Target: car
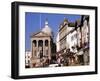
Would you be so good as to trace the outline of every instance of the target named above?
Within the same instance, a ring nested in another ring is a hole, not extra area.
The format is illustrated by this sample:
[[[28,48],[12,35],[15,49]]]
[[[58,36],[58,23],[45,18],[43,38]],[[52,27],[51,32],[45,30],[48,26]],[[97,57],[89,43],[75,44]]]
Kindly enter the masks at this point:
[[[49,67],[58,67],[58,64],[50,64]]]
[[[50,64],[49,67],[60,67],[64,65],[62,64],[58,65],[60,64]]]

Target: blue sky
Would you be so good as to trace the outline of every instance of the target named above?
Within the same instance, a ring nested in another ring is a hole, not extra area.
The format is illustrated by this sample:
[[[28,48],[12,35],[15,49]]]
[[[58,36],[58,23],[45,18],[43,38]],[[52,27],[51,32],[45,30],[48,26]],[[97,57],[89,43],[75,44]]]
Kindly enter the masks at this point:
[[[81,16],[79,15],[65,14],[58,14],[44,13],[40,13],[26,12],[25,15],[25,50],[30,50],[30,45],[31,47],[30,42],[31,44],[30,40],[30,36],[32,33],[40,31],[44,26],[45,25],[45,21],[47,18],[49,25],[49,26],[52,30],[54,32],[55,38],[58,31],[59,26],[61,23],[62,21],[63,23],[64,18],[67,18],[69,22],[75,22],[76,20],[81,18]]]

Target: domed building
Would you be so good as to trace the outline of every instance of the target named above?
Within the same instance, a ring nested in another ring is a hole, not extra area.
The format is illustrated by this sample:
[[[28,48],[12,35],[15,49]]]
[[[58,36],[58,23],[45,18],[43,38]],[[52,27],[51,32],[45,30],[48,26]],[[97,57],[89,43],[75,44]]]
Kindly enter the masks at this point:
[[[32,54],[31,63],[31,67],[44,67],[49,65],[51,59],[51,55],[52,51],[51,53],[52,43],[52,31],[48,24],[48,22],[46,19],[45,24],[45,25],[42,30],[38,32],[33,34],[31,37],[31,50]]]
[[[45,26],[42,30],[42,32],[43,32],[51,36],[52,36],[52,31],[48,24],[48,23],[47,19],[45,22]]]

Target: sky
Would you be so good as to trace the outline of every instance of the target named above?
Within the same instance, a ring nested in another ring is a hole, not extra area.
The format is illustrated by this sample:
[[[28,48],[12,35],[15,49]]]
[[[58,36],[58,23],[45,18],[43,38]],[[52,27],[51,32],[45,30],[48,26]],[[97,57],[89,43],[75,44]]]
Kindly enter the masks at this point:
[[[25,15],[25,50],[30,50],[31,46],[30,44],[31,44],[30,38],[31,34],[37,32],[41,31],[42,28],[44,28],[45,22],[47,20],[48,20],[48,24],[49,26],[52,30],[54,34],[55,37],[55,39],[59,28],[59,25],[63,22],[64,18],[68,19],[69,22],[75,22],[76,20],[81,18],[81,16],[80,15],[66,14],[60,14],[46,13],[40,13],[26,12]]]

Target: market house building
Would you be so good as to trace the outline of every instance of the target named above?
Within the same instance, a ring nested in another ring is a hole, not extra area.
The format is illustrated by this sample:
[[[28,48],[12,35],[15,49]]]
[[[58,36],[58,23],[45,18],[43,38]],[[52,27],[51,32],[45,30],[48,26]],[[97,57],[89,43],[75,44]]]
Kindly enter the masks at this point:
[[[46,65],[43,65],[43,61],[46,61],[48,59],[50,63],[51,57],[51,55],[52,51],[51,51],[53,39],[52,41],[52,31],[50,27],[48,25],[48,21],[45,21],[45,27],[40,31],[36,33],[31,36],[31,48],[32,54],[31,63],[31,67],[41,67]]]

